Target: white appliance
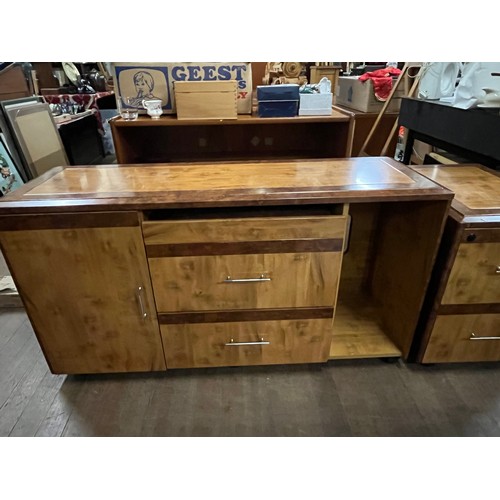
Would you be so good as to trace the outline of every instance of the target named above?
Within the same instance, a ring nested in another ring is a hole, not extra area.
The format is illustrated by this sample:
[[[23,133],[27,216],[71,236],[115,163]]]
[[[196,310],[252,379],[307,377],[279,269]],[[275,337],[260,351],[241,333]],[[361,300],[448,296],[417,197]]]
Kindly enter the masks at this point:
[[[435,62],[431,63],[425,63],[422,70],[422,75],[420,79],[418,97],[422,99],[437,100],[444,97],[449,97],[453,95],[456,85],[461,66],[459,62]]]

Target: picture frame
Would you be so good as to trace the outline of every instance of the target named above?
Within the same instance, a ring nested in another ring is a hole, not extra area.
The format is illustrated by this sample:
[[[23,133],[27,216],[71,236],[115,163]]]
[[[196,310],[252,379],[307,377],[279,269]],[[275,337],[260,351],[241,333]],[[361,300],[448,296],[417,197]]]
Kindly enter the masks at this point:
[[[30,96],[21,98],[11,99],[0,101],[0,129],[4,136],[4,143],[8,148],[12,158],[17,166],[24,183],[33,178],[30,171],[27,160],[24,157],[20,149],[20,145],[17,139],[7,116],[7,110],[15,108],[33,105],[44,101],[41,96]]]
[[[24,182],[11,156],[8,148],[0,138],[0,196],[5,196],[24,184]]]
[[[26,162],[32,179],[57,166],[63,166],[70,165],[58,130],[48,104],[43,102],[39,102],[34,104],[17,107],[13,106],[6,109],[7,117]]]

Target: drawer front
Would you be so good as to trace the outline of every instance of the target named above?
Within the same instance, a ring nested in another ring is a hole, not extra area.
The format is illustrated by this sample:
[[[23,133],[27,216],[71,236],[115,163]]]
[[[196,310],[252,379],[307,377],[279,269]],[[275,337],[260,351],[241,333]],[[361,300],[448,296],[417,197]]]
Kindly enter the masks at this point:
[[[460,245],[457,254],[442,300],[442,304],[500,303],[500,243],[494,243],[476,243],[470,244],[464,243]]]
[[[170,257],[149,259],[149,263],[156,303],[158,312],[216,310],[307,307],[333,306],[335,299],[340,270],[341,252],[312,252],[308,253],[262,254],[207,256]]]
[[[468,314],[466,315],[444,315],[437,318],[426,350],[423,359],[423,363],[482,361],[500,361],[500,314]]]
[[[327,239],[344,238],[346,216],[319,216],[315,217],[260,217],[225,219],[164,221],[142,223],[145,245],[179,244],[190,243],[262,241],[268,241],[298,239]]]
[[[232,322],[218,323],[161,325],[161,332],[167,360],[167,368],[184,368],[230,366],[325,362],[328,358],[332,323],[332,319],[311,319],[313,320]]]

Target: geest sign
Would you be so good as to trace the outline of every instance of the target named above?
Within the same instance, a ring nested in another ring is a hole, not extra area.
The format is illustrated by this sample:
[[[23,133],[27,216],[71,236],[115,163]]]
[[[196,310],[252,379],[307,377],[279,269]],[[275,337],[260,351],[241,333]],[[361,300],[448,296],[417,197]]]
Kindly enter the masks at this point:
[[[162,100],[164,113],[175,113],[175,98],[173,86],[175,81],[221,81],[236,80],[238,84],[238,91],[237,108],[239,114],[251,113],[252,95],[251,97],[252,86],[251,63],[191,63],[113,63],[115,87],[115,91],[119,108],[125,107],[122,97],[134,97],[137,103],[146,98],[158,98]]]

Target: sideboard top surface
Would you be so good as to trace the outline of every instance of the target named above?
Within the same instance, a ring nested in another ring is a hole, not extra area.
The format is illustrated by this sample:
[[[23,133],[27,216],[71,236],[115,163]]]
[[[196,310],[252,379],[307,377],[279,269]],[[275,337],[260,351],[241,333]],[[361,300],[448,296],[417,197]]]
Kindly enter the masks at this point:
[[[80,166],[55,168],[17,190],[0,201],[0,214],[49,212],[113,210],[221,206],[334,203],[423,199],[450,199],[454,196],[450,191],[393,159],[381,157],[343,159],[245,162],[220,162],[214,163]]]
[[[500,173],[479,165],[457,165],[451,166],[437,165],[429,166],[424,165],[412,168],[456,193],[451,206],[460,216],[467,220],[474,218],[495,219],[500,218]]]

